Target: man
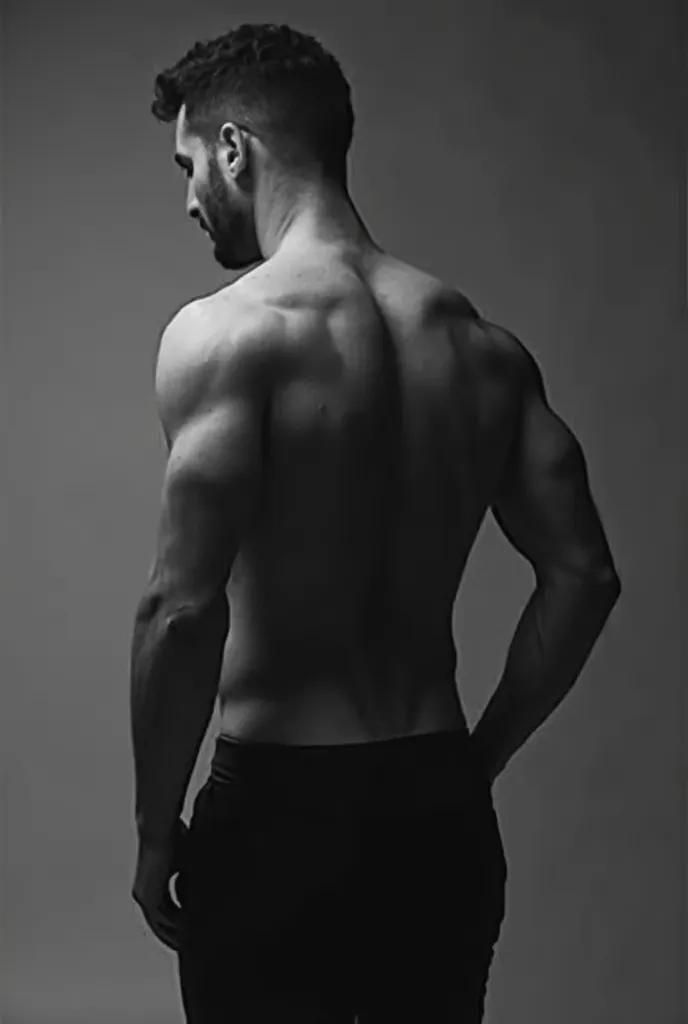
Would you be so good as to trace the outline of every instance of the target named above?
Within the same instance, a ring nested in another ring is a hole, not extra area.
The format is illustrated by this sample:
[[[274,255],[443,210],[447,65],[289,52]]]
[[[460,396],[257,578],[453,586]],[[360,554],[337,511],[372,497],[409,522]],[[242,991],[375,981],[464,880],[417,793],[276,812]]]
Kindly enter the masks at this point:
[[[244,25],[215,40],[199,44],[156,80],[155,116],[176,123],[176,160],[188,177],[187,211],[209,235],[221,266],[249,271],[229,286],[181,308],[163,333],[156,370],[156,396],[169,451],[157,554],[136,619],[132,656],[132,720],[139,850],[133,894],[154,934],[178,953],[182,1001],[190,1024],[222,1022],[481,1021],[488,973],[505,910],[506,863],[490,788],[508,761],[572,688],[620,593],[619,579],[589,486],[581,445],[549,405],[537,363],[514,334],[484,320],[460,292],[389,255],[372,239],[347,193],[346,161],[353,125],[349,88],[337,62],[316,40],[282,25]],[[487,510],[535,572],[536,587],[520,619],[499,684],[471,734],[456,690],[451,611],[471,549]],[[190,831],[180,819],[184,797],[217,697],[221,721],[210,775],[196,797]]]

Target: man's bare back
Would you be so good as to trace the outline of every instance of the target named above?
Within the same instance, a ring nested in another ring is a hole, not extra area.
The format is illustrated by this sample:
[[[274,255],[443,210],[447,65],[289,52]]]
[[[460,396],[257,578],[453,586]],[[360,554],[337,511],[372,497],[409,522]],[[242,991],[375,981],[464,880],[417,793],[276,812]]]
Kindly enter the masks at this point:
[[[539,366],[515,335],[484,320],[460,292],[386,254],[371,236],[348,193],[346,160],[354,123],[349,85],[335,59],[315,40],[284,25],[245,25],[202,44],[155,78],[154,115],[175,125],[174,159],[186,176],[186,212],[208,234],[219,266],[248,272],[227,287],[181,308],[163,331],[156,369],[156,399],[168,449],[155,558],[136,614],[131,661],[131,710],[139,849],[132,894],[159,939],[178,952],[182,999],[188,1021],[215,1020],[231,1012],[240,1020],[411,1020],[482,1020],[488,974],[505,909],[506,862],[490,787],[513,755],[570,691],[620,594],[620,582],[593,497],[581,444],[549,404]],[[502,675],[470,732],[456,686],[452,612],[467,561],[488,508],[506,537],[532,566],[536,582],[509,645]],[[209,776],[197,794],[188,828],[181,817],[187,787],[218,697],[221,721]],[[170,874],[178,868],[178,906],[169,897]]]
[[[222,733],[252,741],[303,744],[351,743],[465,726],[455,679],[456,655],[452,633],[452,609],[470,551],[503,469],[514,422],[513,376],[497,330],[482,322],[468,301],[441,282],[373,248],[346,251],[331,245],[274,257],[211,298],[214,316],[229,323],[238,303],[276,316],[279,353],[272,352],[269,411],[265,415],[261,489],[227,587],[232,616],[219,689]]]

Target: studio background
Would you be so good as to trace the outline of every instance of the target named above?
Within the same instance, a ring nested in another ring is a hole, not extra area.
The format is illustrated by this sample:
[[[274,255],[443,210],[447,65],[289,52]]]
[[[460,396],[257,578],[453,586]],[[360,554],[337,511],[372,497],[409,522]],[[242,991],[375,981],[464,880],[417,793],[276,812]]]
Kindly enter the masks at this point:
[[[464,289],[486,317],[513,330],[539,359],[553,405],[571,425],[586,450],[591,482],[623,583],[623,594],[572,694],[516,755],[494,787],[509,867],[507,913],[491,976],[487,1024],[678,1024],[685,1009],[685,806],[680,669],[683,654],[680,505],[686,482],[683,404],[688,374],[682,319],[684,199],[678,7],[668,2],[479,0],[385,4],[368,0],[94,3],[18,1],[2,5],[3,334],[6,479],[3,728],[2,956],[4,1024],[169,1024],[182,1019],[173,954],[152,936],[130,896],[135,852],[128,671],[133,617],[153,553],[166,451],[154,408],[153,365],[161,330],[180,305],[232,279],[213,262],[211,245],[184,212],[184,176],[172,165],[173,127],[157,124],[149,113],[154,75],[194,44],[244,21],[283,21],[320,37],[351,79],[357,122],[350,164],[350,191],[373,235],[386,249]],[[472,725],[499,677],[513,631],[533,583],[532,573],[487,517],[455,609],[459,689]],[[207,769],[217,726],[213,719],[187,798],[186,814]]]

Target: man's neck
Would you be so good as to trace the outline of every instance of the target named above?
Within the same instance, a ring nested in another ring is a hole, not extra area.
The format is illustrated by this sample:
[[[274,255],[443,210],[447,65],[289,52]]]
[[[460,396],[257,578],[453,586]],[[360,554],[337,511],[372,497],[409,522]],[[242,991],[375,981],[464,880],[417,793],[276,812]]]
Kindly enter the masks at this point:
[[[259,244],[265,260],[279,251],[301,247],[309,243],[317,242],[358,246],[375,246],[345,187],[323,181],[282,182],[272,193],[269,202],[257,200],[256,209],[256,227]]]

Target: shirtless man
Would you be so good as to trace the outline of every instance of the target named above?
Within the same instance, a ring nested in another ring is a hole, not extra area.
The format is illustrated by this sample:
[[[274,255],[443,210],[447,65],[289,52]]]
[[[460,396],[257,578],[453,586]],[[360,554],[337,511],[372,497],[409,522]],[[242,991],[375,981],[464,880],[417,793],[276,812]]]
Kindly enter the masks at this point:
[[[155,116],[176,123],[175,158],[188,177],[187,211],[212,238],[216,260],[227,269],[248,271],[230,285],[181,308],[163,332],[154,383],[168,451],[157,553],[134,626],[131,703],[139,846],[133,896],[158,939],[178,953],[181,996],[189,1024],[229,1022],[479,1022],[482,1018],[488,971],[503,917],[506,862],[492,799],[492,783],[516,751],[562,700],[576,680],[620,593],[620,583],[590,489],[581,445],[548,403],[538,365],[510,331],[486,322],[459,291],[387,254],[369,235],[346,189],[346,157],[353,125],[349,89],[337,62],[312,38],[280,25],[245,25],[193,50],[156,80]],[[518,624],[499,684],[471,734],[457,693],[451,613],[472,546],[487,510],[535,572],[536,585]],[[210,774],[195,800],[190,829],[180,819],[186,791],[217,698],[222,717]]]

